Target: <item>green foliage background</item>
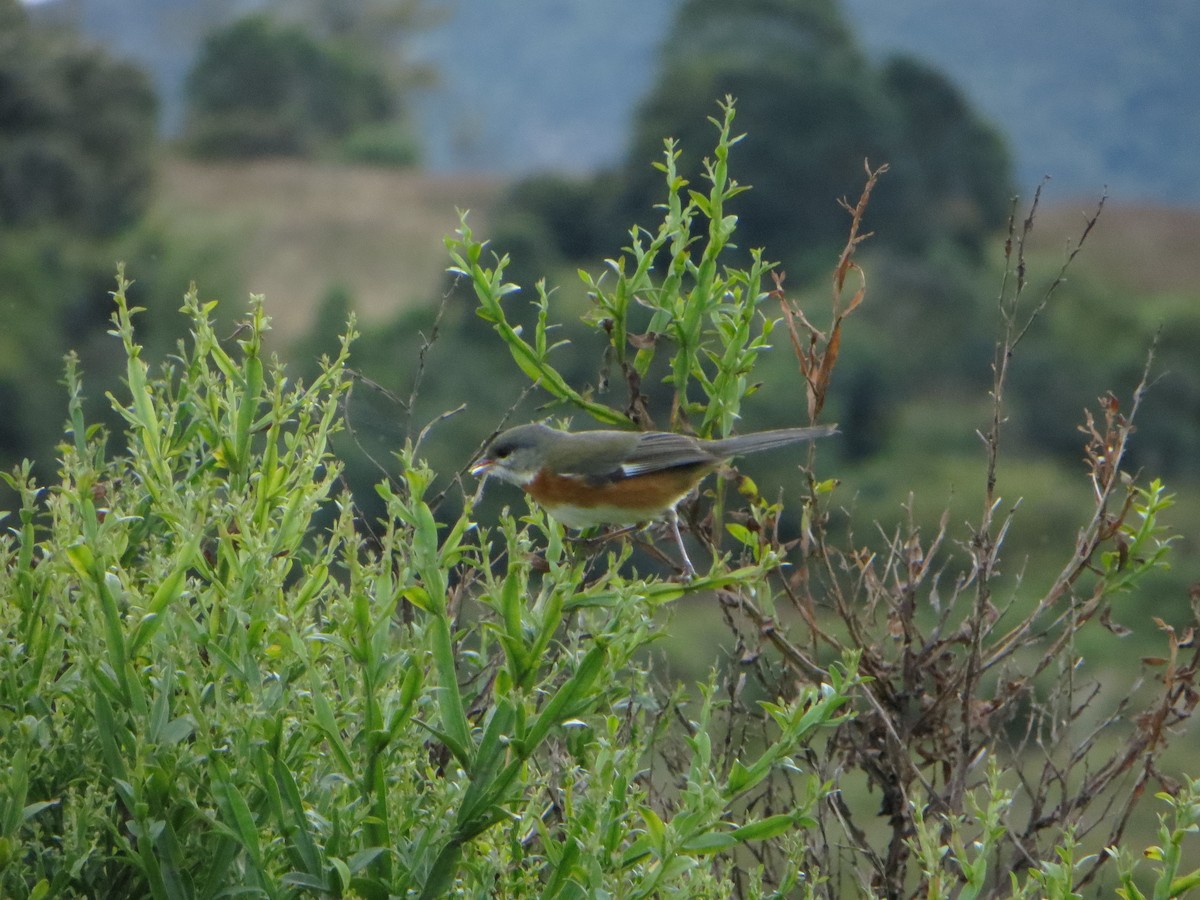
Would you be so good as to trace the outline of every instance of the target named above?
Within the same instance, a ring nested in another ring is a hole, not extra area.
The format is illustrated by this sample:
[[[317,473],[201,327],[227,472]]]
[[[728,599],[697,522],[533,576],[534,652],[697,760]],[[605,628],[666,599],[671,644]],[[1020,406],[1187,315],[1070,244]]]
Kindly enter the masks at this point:
[[[9,326],[0,337],[1,448],[9,471],[24,456],[39,461],[9,478],[4,559],[4,792],[0,802],[0,870],[11,893],[207,894],[237,882],[269,894],[432,889],[460,876],[484,893],[634,880],[650,893],[669,880],[722,897],[746,869],[739,848],[762,841],[789,860],[824,787],[816,777],[791,783],[800,801],[789,812],[741,807],[745,792],[835,716],[855,683],[852,659],[830,687],[759,712],[753,728],[771,735],[718,762],[692,728],[681,741],[692,777],[673,818],[634,779],[665,729],[646,661],[657,618],[684,590],[658,577],[653,554],[606,556],[602,576],[569,555],[556,528],[533,512],[519,527],[501,511],[521,501],[494,491],[476,508],[453,479],[500,421],[574,412],[576,424],[636,417],[707,432],[797,423],[808,411],[775,309],[717,298],[706,319],[736,349],[730,357],[699,354],[698,318],[658,289],[672,271],[630,272],[603,258],[637,260],[656,232],[624,230],[662,197],[635,187],[665,130],[686,136],[667,221],[693,202],[714,223],[706,238],[740,242],[730,297],[763,301],[771,281],[753,247],[781,243],[792,274],[784,284],[823,330],[834,323],[825,278],[846,222],[833,197],[855,191],[864,141],[896,164],[880,186],[876,237],[859,249],[870,288],[842,342],[823,417],[840,421],[846,436],[827,458],[843,481],[831,530],[878,520],[882,534],[926,534],[976,514],[982,497],[977,429],[987,421],[1003,199],[1009,192],[1003,145],[940,74],[907,60],[876,67],[861,54],[832,5],[810,4],[794,29],[770,26],[795,5],[756,4],[765,17],[722,42],[724,5],[681,21],[683,43],[641,112],[642,137],[623,168],[595,179],[539,178],[516,187],[483,248],[467,234],[452,242],[456,270],[433,305],[373,328],[356,346],[354,367],[387,391],[347,381],[340,332],[355,298],[336,293],[286,369],[269,360],[261,308],[237,324],[189,292],[183,320],[173,310],[186,279],[201,276],[205,295],[237,296],[229,246],[184,241],[175,222],[143,217],[153,181],[153,100],[138,73],[64,37],[30,32],[17,5],[0,4],[4,46],[0,298]],[[1185,627],[1190,586],[1196,583],[1200,409],[1195,296],[1085,278],[1054,282],[1063,253],[1030,254],[1029,282],[1056,285],[1040,328],[1030,333],[1008,387],[1003,485],[1031,524],[1008,536],[1006,586],[1022,601],[1053,577],[1063,543],[1091,501],[1077,480],[1080,412],[1107,388],[1127,398],[1154,340],[1162,377],[1141,409],[1129,459],[1133,468],[1167,476],[1178,498],[1160,528],[1179,532],[1170,572],[1135,559],[1139,593],[1075,644],[1083,657],[1132,659],[1160,645],[1153,621]],[[710,603],[675,619],[670,671],[703,682],[715,657],[742,651]],[[776,143],[777,110],[839,96],[817,119],[853,148],[824,157],[832,183],[788,167],[792,144],[821,159],[810,129]],[[746,518],[718,533],[746,564],[691,586],[719,591],[751,583],[771,567]],[[713,96],[725,84],[743,93],[745,139],[700,162]],[[582,815],[563,832],[503,833],[510,820],[541,821],[546,811],[523,785],[554,777]],[[1184,879],[1176,851],[1196,812],[1185,793],[1164,836],[1160,880]],[[469,636],[446,603],[467,566],[484,629]],[[773,99],[744,61],[756,35],[777,47],[768,86],[793,86]],[[107,293],[114,258],[138,260],[112,328]],[[706,178],[720,180],[731,157],[756,190],[709,199]],[[753,470],[759,486],[794,484],[794,465],[765,460]],[[809,533],[804,505],[779,510],[782,541]],[[915,835],[930,860],[942,849],[943,822]],[[795,36],[821,38],[811,58],[790,53]],[[965,545],[946,566],[947,578],[970,569]],[[77,348],[87,390],[72,359],[63,391],[61,357]],[[999,816],[1005,787],[979,788]],[[820,97],[796,88],[796,75],[820,81]],[[504,523],[472,544],[471,523]],[[135,341],[128,308],[147,305]],[[952,847],[969,882],[967,845]],[[1032,874],[1067,886],[1072,872]],[[63,393],[69,397],[67,440],[61,434]],[[713,687],[696,717],[714,716]],[[600,770],[615,780],[578,781]]]

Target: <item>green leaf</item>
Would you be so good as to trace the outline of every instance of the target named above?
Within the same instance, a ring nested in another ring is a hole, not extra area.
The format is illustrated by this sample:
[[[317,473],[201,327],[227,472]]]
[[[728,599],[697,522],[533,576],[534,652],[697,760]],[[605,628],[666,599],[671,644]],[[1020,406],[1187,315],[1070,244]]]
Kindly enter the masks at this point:
[[[797,822],[791,814],[778,814],[735,829],[731,835],[733,839],[740,842],[769,839],[792,829]]]
[[[316,723],[325,737],[344,776],[352,780],[356,777],[357,769],[343,740],[341,730],[336,721],[333,709],[321,689],[315,669],[309,681]]]
[[[665,848],[666,827],[663,821],[653,809],[644,805],[638,810],[645,825],[647,834],[652,846],[662,853]]]
[[[146,614],[136,627],[129,643],[128,652],[131,657],[136,656],[140,650],[153,635],[160,625],[160,618],[167,608],[178,600],[182,594],[187,574],[191,570],[195,556],[199,549],[198,536],[183,552],[172,571],[159,585],[147,607]]]
[[[504,698],[499,701],[492,711],[475,755],[470,784],[459,808],[457,819],[459,830],[468,830],[471,824],[482,818],[489,809],[500,801],[500,797],[507,788],[497,777],[505,761],[516,715],[514,707],[510,700]]]
[[[739,543],[749,547],[755,547],[758,543],[753,533],[746,526],[733,522],[727,522],[725,528]]]
[[[731,832],[709,832],[689,838],[682,845],[681,849],[685,852],[702,854],[719,852],[735,846],[738,842]]]
[[[607,654],[606,648],[597,642],[591,648],[570,678],[559,688],[534,721],[524,739],[526,752],[531,752],[545,737],[552,728],[562,723],[562,721],[579,713],[578,706],[587,704],[593,699],[590,689],[603,670]]]
[[[214,792],[223,811],[223,822],[231,828],[257,869],[261,870],[263,860],[258,827],[250,807],[240,789],[233,781],[226,765],[218,760],[214,760],[212,765],[214,776]]]
[[[727,793],[732,796],[740,793],[752,785],[753,775],[740,760],[735,760],[732,766],[727,782]]]

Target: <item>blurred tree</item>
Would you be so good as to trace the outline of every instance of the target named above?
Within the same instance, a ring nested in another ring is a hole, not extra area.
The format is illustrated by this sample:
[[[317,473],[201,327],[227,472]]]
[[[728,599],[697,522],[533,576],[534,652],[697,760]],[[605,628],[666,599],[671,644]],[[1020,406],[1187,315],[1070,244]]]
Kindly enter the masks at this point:
[[[738,99],[738,125],[750,137],[736,150],[742,180],[754,188],[734,201],[745,246],[769,246],[791,264],[809,259],[824,265],[831,247],[842,239],[845,217],[835,199],[855,195],[863,179],[863,160],[892,166],[872,202],[867,221],[881,241],[919,252],[946,238],[976,252],[983,238],[1005,220],[1011,177],[1008,156],[998,133],[976,116],[956,89],[942,75],[912,60],[895,60],[878,70],[863,56],[833,0],[757,0],[733,5],[709,0],[689,0],[682,5],[664,47],[660,79],[637,113],[618,213],[623,219],[644,214],[658,175],[644,166],[666,135],[677,137],[685,147],[699,147],[716,99],[729,93]],[[701,173],[699,158],[684,159],[683,171],[695,182]]]
[[[883,90],[900,115],[900,136],[916,164],[913,194],[921,208],[922,218],[910,224],[902,236],[919,236],[918,244],[944,235],[976,256],[983,251],[983,240],[1008,215],[1012,194],[1009,153],[998,131],[973,111],[960,91],[945,76],[919,60],[900,56],[885,63],[880,74]]]
[[[151,193],[156,127],[156,99],[147,77],[133,66],[110,58],[101,49],[85,46],[67,32],[32,27],[17,0],[0,0],[0,224],[6,228],[55,224],[95,237],[112,235],[136,221],[145,209]]]
[[[316,155],[357,138],[359,145],[367,144],[364,154],[378,161],[413,162],[416,156],[414,144],[403,130],[400,97],[383,66],[351,38],[320,38],[300,24],[280,23],[262,15],[253,15],[210,33],[187,80],[188,111],[184,139],[191,151],[204,156]],[[404,152],[387,152],[379,146],[384,136],[405,147]],[[369,141],[361,139],[364,129],[373,136]]]

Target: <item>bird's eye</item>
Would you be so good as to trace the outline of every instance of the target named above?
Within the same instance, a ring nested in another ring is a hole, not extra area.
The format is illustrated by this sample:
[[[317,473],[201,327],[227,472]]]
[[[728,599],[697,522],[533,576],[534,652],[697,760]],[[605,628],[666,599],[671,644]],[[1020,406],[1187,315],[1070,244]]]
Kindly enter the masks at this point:
[[[511,454],[512,448],[508,446],[500,446],[493,449],[492,456],[496,459],[505,459]]]

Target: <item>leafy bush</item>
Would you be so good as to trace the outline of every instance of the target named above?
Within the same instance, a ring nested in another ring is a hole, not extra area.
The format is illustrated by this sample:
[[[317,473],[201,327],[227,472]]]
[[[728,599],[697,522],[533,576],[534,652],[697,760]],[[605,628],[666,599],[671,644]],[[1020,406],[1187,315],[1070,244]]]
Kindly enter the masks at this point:
[[[0,884],[4,896],[546,896],[846,896],[857,890],[892,896],[1070,895],[1107,857],[1078,853],[1099,826],[1107,846],[1123,844],[1130,810],[1149,781],[1171,788],[1176,819],[1164,823],[1155,871],[1163,890],[1188,887],[1180,849],[1196,821],[1197,786],[1174,783],[1159,767],[1171,731],[1195,706],[1193,649],[1172,634],[1151,696],[1085,690],[1075,638],[1111,622],[1109,598],[1132,595],[1168,550],[1159,516],[1171,500],[1158,483],[1134,484],[1120,469],[1131,422],[1110,402],[1085,426],[1095,513],[1063,546],[1063,573],[1041,591],[1000,578],[1003,538],[1017,520],[994,492],[1006,373],[1030,319],[1021,286],[1005,293],[982,517],[963,537],[965,563],[945,557],[948,534],[895,533],[871,545],[839,525],[833,480],[800,479],[804,532],[785,539],[777,527],[782,506],[728,473],[684,512],[708,565],[690,582],[638,570],[629,545],[571,541],[537,509],[485,525],[466,496],[461,513],[443,518],[417,439],[398,449],[399,476],[376,487],[387,514],[363,522],[329,447],[342,422],[354,325],[309,384],[294,383],[261,346],[268,321],[258,300],[228,347],[193,290],[184,306],[192,336],[154,373],[143,357],[121,272],[113,323],[127,360],[124,391],[110,399],[124,424],[122,453],[109,454],[109,435],[85,421],[77,366],[68,364],[69,422],[57,480],[39,489],[26,468],[7,477],[22,499],[0,544]],[[603,279],[584,275],[595,305],[588,322],[605,337],[629,401],[618,409],[574,388],[557,369],[549,297],[539,289],[535,324],[518,332],[503,303],[512,288],[465,224],[449,242],[452,260],[518,368],[564,407],[607,424],[646,423],[654,414],[639,386],[660,361],[672,384],[671,424],[713,435],[731,431],[776,324],[765,312],[778,302],[801,370],[795,417],[820,415],[836,368],[841,333],[864,300],[853,255],[876,172],[852,214],[851,237],[836,267],[833,326],[818,333],[755,252],[744,268],[729,264],[732,106],[725,108],[705,192],[683,196],[673,148],[661,164],[669,187],[660,228],[637,232]],[[677,606],[695,601],[720,607],[737,651],[713,669],[696,691],[664,685],[650,652]],[[1115,851],[1129,896],[1137,896],[1132,853]],[[868,810],[864,786],[883,795],[882,817]]]

